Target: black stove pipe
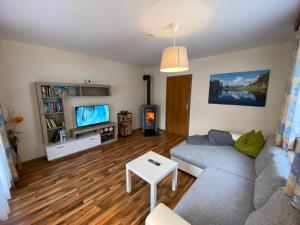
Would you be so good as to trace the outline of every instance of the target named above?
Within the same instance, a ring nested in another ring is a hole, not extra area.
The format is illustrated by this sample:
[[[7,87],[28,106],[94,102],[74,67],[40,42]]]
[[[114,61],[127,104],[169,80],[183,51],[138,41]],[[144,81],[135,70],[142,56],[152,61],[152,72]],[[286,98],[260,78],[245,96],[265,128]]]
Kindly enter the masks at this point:
[[[146,80],[147,82],[147,105],[150,105],[151,103],[151,79],[150,75],[143,75],[143,80]]]

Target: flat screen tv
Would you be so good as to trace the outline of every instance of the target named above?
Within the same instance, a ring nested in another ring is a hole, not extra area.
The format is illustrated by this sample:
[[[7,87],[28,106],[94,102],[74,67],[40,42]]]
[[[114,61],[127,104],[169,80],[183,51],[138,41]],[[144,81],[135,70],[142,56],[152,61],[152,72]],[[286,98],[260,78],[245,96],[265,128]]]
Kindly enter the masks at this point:
[[[97,105],[85,106],[81,106],[75,107],[75,115],[76,123],[77,127],[82,127],[100,124],[103,123],[108,122],[110,118],[110,114],[109,105],[105,104],[106,105]]]

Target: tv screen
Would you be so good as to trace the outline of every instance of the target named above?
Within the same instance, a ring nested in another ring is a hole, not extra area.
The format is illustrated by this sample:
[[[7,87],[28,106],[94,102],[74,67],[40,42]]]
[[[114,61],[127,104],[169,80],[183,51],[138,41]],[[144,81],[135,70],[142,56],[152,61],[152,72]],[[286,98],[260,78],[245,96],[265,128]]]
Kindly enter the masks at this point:
[[[108,122],[109,120],[109,105],[93,105],[91,106],[79,106],[75,108],[75,116],[77,127],[81,127],[99,124],[101,123]]]

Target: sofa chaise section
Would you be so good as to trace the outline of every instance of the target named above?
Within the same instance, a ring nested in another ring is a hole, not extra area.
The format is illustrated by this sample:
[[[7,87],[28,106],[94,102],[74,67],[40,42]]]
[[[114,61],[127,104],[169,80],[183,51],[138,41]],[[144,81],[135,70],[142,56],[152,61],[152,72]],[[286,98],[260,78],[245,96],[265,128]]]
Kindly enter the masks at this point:
[[[242,225],[250,213],[254,210],[253,203],[253,198],[254,182],[244,178],[213,167],[207,167],[204,171],[196,180],[177,205],[174,210],[179,215],[191,224],[204,225]]]

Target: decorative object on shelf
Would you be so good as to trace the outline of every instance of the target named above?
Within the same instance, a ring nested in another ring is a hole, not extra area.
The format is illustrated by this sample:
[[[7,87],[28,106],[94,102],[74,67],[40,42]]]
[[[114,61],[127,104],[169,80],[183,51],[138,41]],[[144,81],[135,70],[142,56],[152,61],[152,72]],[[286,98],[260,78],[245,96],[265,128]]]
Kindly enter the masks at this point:
[[[270,74],[270,70],[258,70],[256,71],[236,72],[232,73],[216,74],[211,74],[210,79],[209,96],[208,103],[213,104],[243,105],[248,106],[253,106],[264,107],[266,103],[266,99],[268,88],[269,78]]]
[[[132,113],[130,113],[127,111],[120,111],[122,112],[118,113],[118,127],[120,136],[128,136],[132,134]]]
[[[22,167],[22,164],[19,157],[18,150],[20,140],[20,136],[21,132],[17,130],[18,125],[24,121],[22,120],[24,120],[22,116],[14,116],[14,110],[11,108],[9,108],[8,111],[8,120],[6,121],[7,131],[7,135],[10,146],[13,150],[14,150],[16,159],[16,163],[19,169]]]
[[[67,142],[67,137],[66,130],[65,129],[61,129],[60,131],[59,129],[59,135],[60,139],[59,137],[60,141],[60,142],[64,143]]]
[[[84,82],[86,84],[91,84],[91,80],[89,79],[85,79]]]
[[[54,143],[60,142],[62,143],[66,143],[68,138],[67,137],[67,133],[65,128],[60,128],[60,129],[55,131],[52,141]]]
[[[162,54],[160,70],[162,72],[178,72],[187,71],[189,68],[187,52],[187,48],[183,46],[176,46],[176,32],[179,30],[180,26],[180,21],[176,21],[172,23],[171,22],[170,26],[174,32],[173,45],[164,49]]]
[[[104,134],[109,133],[114,131],[114,127],[112,126],[108,127],[106,127],[99,130],[100,134]]]

